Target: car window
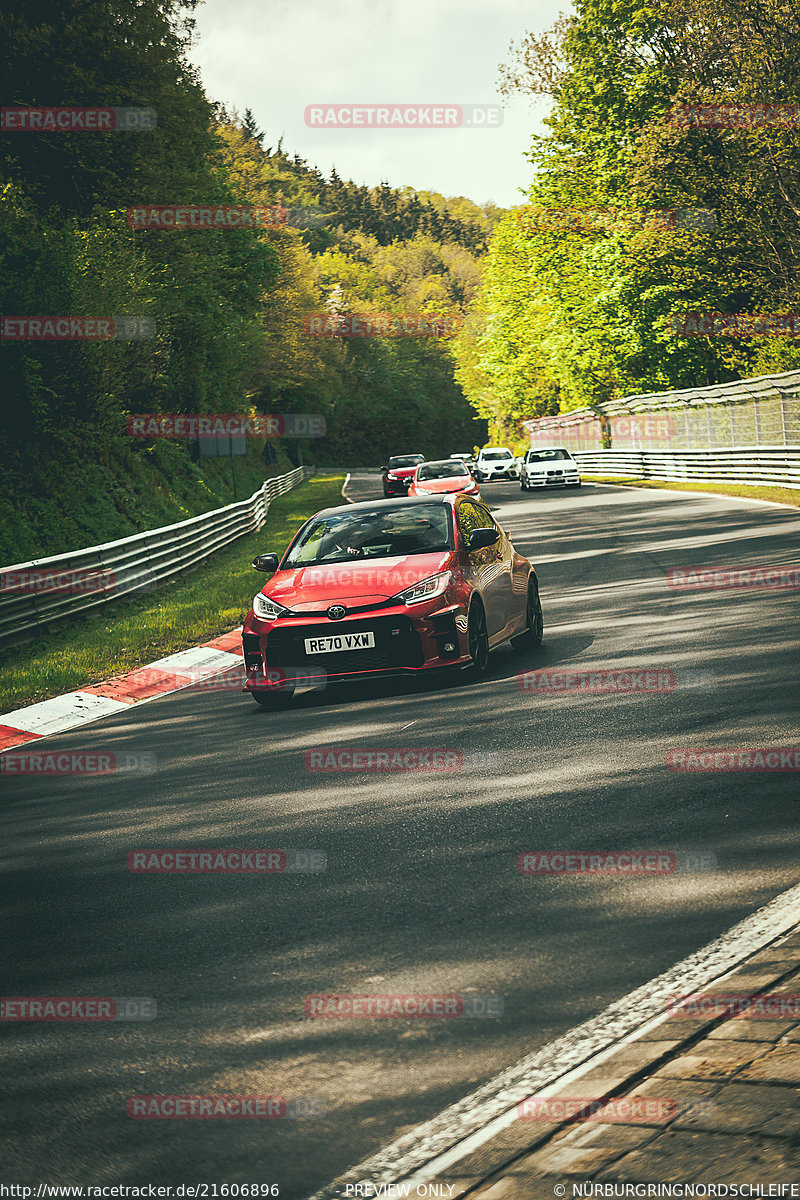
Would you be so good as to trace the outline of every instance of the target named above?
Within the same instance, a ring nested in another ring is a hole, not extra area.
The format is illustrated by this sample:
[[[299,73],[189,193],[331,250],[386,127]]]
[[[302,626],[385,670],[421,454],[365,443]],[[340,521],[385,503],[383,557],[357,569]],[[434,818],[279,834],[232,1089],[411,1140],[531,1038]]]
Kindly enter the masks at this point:
[[[389,469],[412,467],[424,461],[423,455],[407,455],[405,456],[399,456],[391,457],[388,461],[388,465]]]
[[[563,448],[545,450],[529,451],[526,456],[528,462],[560,461],[570,459],[570,453]]]
[[[466,545],[468,542],[469,536],[473,530],[481,528],[494,527],[494,522],[487,510],[472,501],[463,501],[458,509],[458,524]]]
[[[456,460],[427,463],[420,465],[417,471],[417,479],[421,481],[467,476],[469,472],[462,462]]]
[[[510,451],[506,449],[507,450],[492,450],[487,452],[481,451],[480,456],[484,461],[493,461],[510,459],[514,458]]]
[[[331,513],[326,516],[313,519],[300,532],[282,564],[284,568],[322,563],[343,562],[453,549],[449,509],[447,505],[414,503],[407,506]]]

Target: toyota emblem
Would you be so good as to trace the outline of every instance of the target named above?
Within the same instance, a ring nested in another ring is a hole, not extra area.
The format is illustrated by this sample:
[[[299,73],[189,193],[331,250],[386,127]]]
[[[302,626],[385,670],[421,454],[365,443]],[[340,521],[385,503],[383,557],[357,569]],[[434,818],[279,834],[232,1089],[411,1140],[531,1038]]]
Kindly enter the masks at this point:
[[[341,605],[331,605],[327,610],[327,616],[332,620],[338,620],[343,618],[346,614],[346,609]]]

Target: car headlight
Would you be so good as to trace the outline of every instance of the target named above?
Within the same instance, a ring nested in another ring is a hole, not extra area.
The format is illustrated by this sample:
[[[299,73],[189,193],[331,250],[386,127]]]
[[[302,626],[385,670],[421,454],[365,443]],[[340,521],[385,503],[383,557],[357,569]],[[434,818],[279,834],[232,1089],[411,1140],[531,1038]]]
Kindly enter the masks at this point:
[[[397,481],[399,477],[395,474],[391,472],[387,472],[387,478],[388,480]]]
[[[260,619],[266,621],[274,621],[279,617],[288,613],[289,610],[260,593],[253,598],[253,610],[255,615]]]
[[[451,580],[451,571],[445,571],[432,576],[396,594],[392,599],[398,602],[408,604],[414,604],[443,594]]]

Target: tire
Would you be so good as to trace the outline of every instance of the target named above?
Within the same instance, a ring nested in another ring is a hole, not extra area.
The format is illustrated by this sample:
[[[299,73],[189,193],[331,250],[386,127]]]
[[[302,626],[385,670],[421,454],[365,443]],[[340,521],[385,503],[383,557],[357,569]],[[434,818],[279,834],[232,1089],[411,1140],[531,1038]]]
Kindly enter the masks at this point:
[[[524,650],[532,649],[541,645],[543,640],[543,617],[540,598],[536,584],[532,582],[529,585],[526,604],[526,627],[524,632],[512,638],[511,643],[515,649]]]
[[[468,645],[472,663],[470,673],[477,678],[481,678],[487,673],[489,664],[489,641],[484,608],[482,602],[476,597],[470,606],[468,630]]]

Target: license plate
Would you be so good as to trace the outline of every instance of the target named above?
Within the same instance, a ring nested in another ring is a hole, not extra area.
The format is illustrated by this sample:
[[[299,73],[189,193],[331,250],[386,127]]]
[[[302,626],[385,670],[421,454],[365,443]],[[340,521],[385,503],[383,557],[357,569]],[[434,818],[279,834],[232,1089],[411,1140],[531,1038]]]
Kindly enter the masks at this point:
[[[371,648],[375,646],[375,639],[374,632],[363,632],[345,633],[334,635],[327,635],[304,639],[305,653],[310,655]]]

